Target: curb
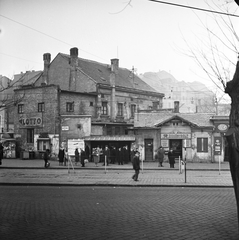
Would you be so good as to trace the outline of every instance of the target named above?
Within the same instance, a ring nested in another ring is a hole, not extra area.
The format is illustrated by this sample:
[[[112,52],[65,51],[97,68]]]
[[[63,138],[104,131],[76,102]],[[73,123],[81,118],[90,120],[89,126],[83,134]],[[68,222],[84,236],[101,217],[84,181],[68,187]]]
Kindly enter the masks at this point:
[[[157,185],[141,184],[116,184],[77,184],[65,183],[67,184],[61,183],[5,183],[1,182],[0,185],[1,186],[39,186],[58,187],[141,187],[139,188],[146,187],[153,187],[151,188],[160,187],[165,187],[169,188],[170,187],[174,188],[178,187],[183,188],[233,188],[233,186],[212,185],[184,185],[180,184],[178,185],[162,184]]]

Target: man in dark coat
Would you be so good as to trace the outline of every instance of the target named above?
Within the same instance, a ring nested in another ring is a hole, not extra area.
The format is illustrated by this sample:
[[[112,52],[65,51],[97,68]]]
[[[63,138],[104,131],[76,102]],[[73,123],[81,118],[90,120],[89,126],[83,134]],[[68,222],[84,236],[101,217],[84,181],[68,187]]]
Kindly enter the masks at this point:
[[[105,166],[105,159],[106,161],[107,167],[109,164],[110,150],[106,144],[104,151],[103,152],[103,162],[104,160],[103,166]]]
[[[81,151],[81,163],[82,167],[85,167],[85,165],[86,153],[82,148]]]
[[[48,149],[47,148],[44,154],[44,156],[45,168],[48,168],[50,165],[49,161],[50,157],[50,150]]]
[[[158,163],[159,168],[160,166],[163,167],[162,162],[163,164],[164,158],[164,154],[165,154],[164,150],[162,146],[159,146],[161,147],[157,150],[157,154],[159,165]]]
[[[168,156],[170,167],[170,168],[174,168],[175,160],[174,154],[172,149],[170,149],[169,153],[168,151]]]
[[[136,151],[134,156],[133,158],[132,165],[133,163],[133,168],[135,171],[135,173],[132,177],[132,178],[134,181],[138,181],[138,177],[140,169],[140,164],[139,155],[140,155],[138,151]]]
[[[2,145],[2,143],[0,143],[0,165],[2,165],[3,154],[4,148]]]

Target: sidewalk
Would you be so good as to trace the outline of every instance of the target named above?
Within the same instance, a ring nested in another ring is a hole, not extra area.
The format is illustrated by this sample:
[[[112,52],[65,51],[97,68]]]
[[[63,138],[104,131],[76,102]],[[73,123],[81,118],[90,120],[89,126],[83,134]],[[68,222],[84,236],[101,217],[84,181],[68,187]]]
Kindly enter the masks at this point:
[[[138,183],[132,180],[133,171],[131,162],[123,165],[111,164],[106,168],[100,162],[97,168],[94,163],[86,163],[86,167],[82,168],[80,163],[78,166],[73,165],[74,170],[71,165],[59,166],[58,161],[50,161],[51,165],[48,169],[44,169],[44,161],[39,159],[30,160],[10,159],[4,159],[0,168],[0,185],[40,185],[63,186],[119,186],[156,187],[170,186],[177,187],[233,187],[228,163],[223,163],[222,162],[220,172],[218,163],[187,163],[186,167],[187,171],[186,172],[179,173],[178,164],[176,164],[174,169],[169,168],[169,164],[164,162],[164,167],[158,167],[158,162],[145,162],[141,165],[141,169]]]
[[[43,168],[44,164],[44,160],[40,159],[27,160],[15,159],[3,159],[2,164],[0,168],[12,168],[19,169],[17,168],[30,169],[36,169]],[[219,163],[197,163],[187,162],[186,167],[187,170],[200,171],[219,171]],[[178,163],[175,164],[175,168],[174,169],[170,169],[168,161],[163,164],[164,167],[158,167],[158,162],[147,162],[143,161],[143,166],[141,161],[141,168],[147,170],[170,170],[179,171],[179,167]],[[98,163],[98,164],[97,168],[93,162],[90,162],[85,164],[85,168],[82,168],[80,163],[79,162],[76,166],[73,162],[73,167],[76,169],[83,169],[81,170],[90,169],[95,169],[93,170],[101,169],[105,169],[105,168],[102,163]],[[118,163],[113,164],[109,164],[107,167],[108,170],[116,169],[119,170],[132,170],[132,164],[129,162],[128,164],[120,165],[116,164]],[[66,163],[66,166],[59,166],[59,162],[57,161],[50,161],[50,168],[53,169],[61,169],[68,168],[68,163]],[[224,162],[220,164],[220,171],[230,171],[229,164],[228,162]],[[69,166],[72,168],[70,164]]]

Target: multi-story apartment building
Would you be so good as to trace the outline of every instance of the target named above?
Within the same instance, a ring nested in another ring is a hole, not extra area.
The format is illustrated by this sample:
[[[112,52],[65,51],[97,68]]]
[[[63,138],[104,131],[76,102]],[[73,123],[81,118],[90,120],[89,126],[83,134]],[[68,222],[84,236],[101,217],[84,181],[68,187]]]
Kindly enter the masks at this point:
[[[128,136],[128,128],[133,126],[136,111],[146,109],[159,109],[162,105],[163,94],[156,91],[129,70],[124,68],[119,68],[119,59],[112,59],[110,64],[105,64],[85,59],[78,58],[78,48],[71,48],[70,55],[59,53],[51,62],[51,56],[48,52],[43,55],[44,64],[44,68],[41,74],[37,77],[29,81],[22,79],[22,83],[15,91],[15,97],[18,101],[14,112],[14,130],[20,141],[23,149],[33,149],[41,152],[47,148],[51,148],[53,153],[58,153],[59,145],[66,143],[70,139],[83,139],[86,145],[90,148],[100,145],[103,147],[106,145],[119,147],[126,146],[130,149],[130,145],[136,138],[132,135]]]

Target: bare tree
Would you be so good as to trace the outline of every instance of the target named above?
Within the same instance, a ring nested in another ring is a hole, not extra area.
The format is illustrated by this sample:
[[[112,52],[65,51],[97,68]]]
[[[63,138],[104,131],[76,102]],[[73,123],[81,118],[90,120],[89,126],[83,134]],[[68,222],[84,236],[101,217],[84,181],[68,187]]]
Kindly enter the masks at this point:
[[[228,16],[213,13],[212,12],[211,17],[214,21],[214,26],[208,26],[201,21],[203,27],[206,31],[205,38],[202,39],[200,46],[196,49],[188,45],[189,49],[189,54],[206,74],[211,81],[215,84],[217,88],[229,95],[231,100],[231,107],[229,119],[229,129],[226,134],[226,138],[228,143],[229,153],[228,160],[229,158],[230,169],[237,203],[238,225],[239,223],[239,59],[235,65],[234,60],[238,54],[239,44],[239,37],[234,27],[235,25],[233,17],[230,17],[229,14],[233,11],[234,15],[237,9],[233,1],[223,1],[220,6],[219,3],[212,6],[207,5],[215,10],[220,9],[220,11],[227,12]],[[235,71],[233,78],[231,78],[231,74]]]

